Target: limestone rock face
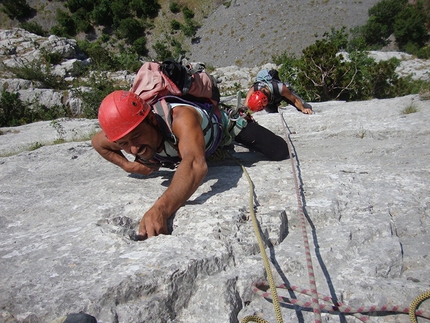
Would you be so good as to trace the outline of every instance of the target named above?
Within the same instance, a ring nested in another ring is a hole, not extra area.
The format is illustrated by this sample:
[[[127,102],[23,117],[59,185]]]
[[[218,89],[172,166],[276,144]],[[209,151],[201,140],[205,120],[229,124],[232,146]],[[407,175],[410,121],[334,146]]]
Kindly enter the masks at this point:
[[[75,40],[55,36],[43,37],[30,33],[23,29],[15,28],[10,30],[0,30],[0,62],[7,67],[21,67],[38,61],[46,53],[60,53],[63,58],[62,62],[51,67],[50,74],[73,81],[74,66],[91,64],[91,61],[80,53]],[[44,85],[39,82],[18,79],[4,68],[0,75],[0,87],[10,92],[16,92],[20,94],[20,99],[32,106],[42,105],[48,108],[59,106],[64,106],[68,108],[73,116],[79,116],[83,109],[83,103],[77,95],[76,90],[86,91],[85,88],[72,88],[65,90],[46,89]],[[267,64],[251,67],[240,67],[235,64],[218,67],[211,73],[221,82],[219,86],[221,93],[230,93],[239,90],[245,91],[252,85],[259,70],[263,68],[278,68],[272,62]],[[430,61],[415,58],[410,55],[398,52],[370,52],[369,56],[377,60],[386,60],[395,57],[402,61],[396,72],[401,76],[411,75],[413,79],[429,80]],[[125,88],[129,88],[132,84],[136,74],[125,71],[107,72],[105,77],[113,80]],[[194,56],[194,61],[204,61],[204,56],[199,58]]]
[[[96,120],[58,120],[64,139],[72,141],[55,145],[47,145],[59,137],[58,128],[44,122],[13,128],[0,128],[0,159],[0,322],[49,322],[68,313],[87,312],[103,323],[174,322],[238,322],[247,315],[256,314],[271,322],[276,321],[272,303],[252,291],[252,284],[265,280],[267,276],[252,223],[250,200],[250,185],[242,169],[228,155],[224,161],[210,163],[209,173],[200,187],[171,220],[172,233],[137,242],[130,238],[144,213],[163,192],[171,181],[174,171],[165,168],[148,177],[128,174],[106,161],[94,151],[89,141],[73,142],[75,134],[99,129]],[[245,167],[254,185],[253,208],[260,227],[276,284],[285,283],[295,287],[295,292],[277,291],[283,296],[309,302],[311,298],[298,292],[310,288],[301,212],[305,215],[305,226],[318,292],[352,308],[388,305],[406,309],[417,295],[429,289],[430,249],[430,168],[430,103],[415,95],[392,99],[345,103],[337,102],[313,103],[314,115],[303,115],[290,106],[282,109],[280,114],[256,113],[257,122],[292,141],[293,166],[290,160],[272,162],[237,145],[231,150],[232,156]],[[308,308],[282,306],[283,322],[310,322],[315,317]],[[370,317],[371,322],[409,322],[408,314],[386,314]],[[341,320],[338,314],[322,313],[324,322]],[[45,143],[40,149],[30,150],[35,141]],[[415,106],[416,113],[404,114],[405,108]],[[359,321],[350,315],[346,315],[346,322]],[[304,210],[298,207],[300,199]]]

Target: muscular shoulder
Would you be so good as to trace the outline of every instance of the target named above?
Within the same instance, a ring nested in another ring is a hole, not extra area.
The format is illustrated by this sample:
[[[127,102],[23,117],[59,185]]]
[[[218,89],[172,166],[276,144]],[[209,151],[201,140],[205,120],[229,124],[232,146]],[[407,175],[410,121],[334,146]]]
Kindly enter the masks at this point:
[[[172,110],[172,131],[178,130],[183,128],[198,127],[199,129],[202,121],[202,117],[200,113],[194,107],[186,105],[175,106]]]

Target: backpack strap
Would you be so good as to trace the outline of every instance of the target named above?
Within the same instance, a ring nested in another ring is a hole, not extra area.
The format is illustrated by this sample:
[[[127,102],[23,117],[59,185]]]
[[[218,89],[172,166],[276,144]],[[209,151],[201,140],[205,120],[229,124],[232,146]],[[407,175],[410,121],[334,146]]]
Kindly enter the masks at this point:
[[[160,127],[160,130],[163,136],[163,139],[166,141],[176,149],[178,141],[176,137],[172,131],[172,122],[173,120],[171,112],[171,106],[163,99],[159,99],[153,106],[158,123]]]
[[[222,118],[221,113],[217,114],[215,109],[220,108],[209,103],[200,103],[188,101],[180,97],[172,96],[163,96],[155,105],[156,110],[160,117],[167,121],[165,123],[168,129],[163,136],[167,141],[177,149],[177,138],[172,132],[171,126],[173,121],[171,113],[172,107],[171,109],[170,103],[183,103],[205,111],[208,116],[208,125],[202,130],[204,137],[211,130],[210,137],[205,148],[205,155],[208,157],[217,149],[223,138],[224,129],[222,123]]]
[[[274,80],[272,80],[271,83],[272,83],[273,93],[274,94],[273,97],[272,101],[275,103],[278,103],[282,101],[283,99],[283,98],[279,90],[279,86],[278,86],[281,82]]]

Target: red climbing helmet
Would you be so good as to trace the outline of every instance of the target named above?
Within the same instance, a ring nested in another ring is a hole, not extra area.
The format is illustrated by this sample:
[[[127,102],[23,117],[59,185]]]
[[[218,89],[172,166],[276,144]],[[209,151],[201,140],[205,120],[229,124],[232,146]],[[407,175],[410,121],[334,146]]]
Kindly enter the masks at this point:
[[[250,97],[248,101],[248,109],[249,107],[252,111],[256,112],[260,111],[265,108],[265,107],[268,103],[268,99],[266,95],[263,92],[259,91],[255,91]]]
[[[119,90],[111,93],[104,98],[100,106],[98,114],[98,119],[101,127],[105,133],[109,141],[113,142],[125,136],[138,126],[146,117],[152,108],[135,93]]]

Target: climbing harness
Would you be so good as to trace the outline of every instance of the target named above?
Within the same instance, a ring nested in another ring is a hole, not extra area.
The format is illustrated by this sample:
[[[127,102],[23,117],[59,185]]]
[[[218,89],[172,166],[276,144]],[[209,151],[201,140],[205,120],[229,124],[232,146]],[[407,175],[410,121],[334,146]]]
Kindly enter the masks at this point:
[[[319,293],[317,291],[306,228],[306,217],[303,210],[303,206],[301,196],[301,186],[298,179],[296,168],[293,157],[293,147],[289,129],[282,113],[279,113],[283,124],[287,140],[298,204],[298,211],[301,218],[302,230],[308,270],[310,289],[306,289],[302,290],[295,286],[290,286],[283,284],[279,286],[275,286],[269,260],[266,253],[256,217],[254,211],[254,205],[253,201],[254,191],[254,185],[245,167],[241,164],[229,153],[230,157],[241,167],[248,180],[250,188],[250,211],[254,229],[266,271],[268,284],[266,282],[254,283],[252,287],[253,292],[267,299],[272,301],[278,323],[282,323],[282,314],[280,309],[280,305],[300,307],[302,310],[313,311],[315,319],[315,323],[322,323],[321,313],[340,314],[345,314],[352,315],[363,322],[367,322],[369,318],[365,314],[382,312],[386,313],[391,312],[394,314],[408,314],[412,323],[417,323],[416,317],[419,316],[430,320],[430,312],[416,309],[425,300],[430,298],[430,291],[425,292],[418,296],[411,304],[409,308],[402,308],[399,306],[362,306],[358,308],[352,308]],[[282,296],[278,296],[278,289],[288,290],[312,297],[310,301],[304,302],[294,298]],[[269,323],[258,315],[250,315],[242,319],[241,323],[255,322],[256,323]]]

